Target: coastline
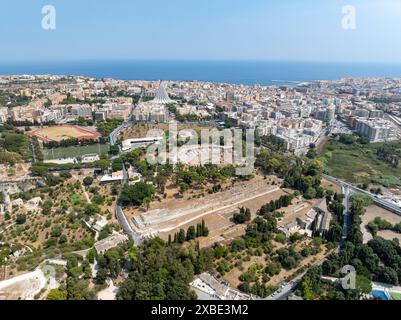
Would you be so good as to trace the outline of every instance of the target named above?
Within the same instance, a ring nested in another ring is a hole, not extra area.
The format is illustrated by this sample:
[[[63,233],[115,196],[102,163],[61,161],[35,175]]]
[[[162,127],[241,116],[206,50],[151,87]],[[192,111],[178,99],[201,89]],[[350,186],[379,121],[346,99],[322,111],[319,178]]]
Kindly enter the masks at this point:
[[[93,77],[98,79],[109,78],[118,80],[169,81],[196,81],[242,85],[283,86],[293,87],[300,83],[318,80],[335,80],[343,78],[361,78],[384,77],[397,78],[401,77],[401,65],[391,64],[360,64],[325,62],[295,62],[273,61],[160,61],[134,60],[130,61],[116,60],[106,61],[25,62],[18,62],[0,63],[0,75],[60,75]]]

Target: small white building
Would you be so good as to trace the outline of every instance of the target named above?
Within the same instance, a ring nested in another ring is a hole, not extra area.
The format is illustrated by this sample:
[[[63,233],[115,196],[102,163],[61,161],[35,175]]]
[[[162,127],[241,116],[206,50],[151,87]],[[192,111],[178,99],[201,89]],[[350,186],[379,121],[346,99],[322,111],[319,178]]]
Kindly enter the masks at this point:
[[[100,160],[100,156],[97,154],[90,154],[86,155],[83,155],[81,158],[81,163],[92,163]]]
[[[111,174],[107,174],[103,176],[100,180],[100,183],[104,183],[102,184],[109,183],[123,181],[124,177],[123,171],[119,171]]]

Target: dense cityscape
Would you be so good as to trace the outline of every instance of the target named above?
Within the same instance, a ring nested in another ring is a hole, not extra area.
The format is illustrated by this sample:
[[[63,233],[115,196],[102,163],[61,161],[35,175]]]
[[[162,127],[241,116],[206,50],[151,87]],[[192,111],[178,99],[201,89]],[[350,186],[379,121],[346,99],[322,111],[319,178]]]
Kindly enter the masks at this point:
[[[133,81],[76,76],[32,75],[0,76],[0,300],[390,300],[401,300],[401,168],[401,78],[348,78],[295,83],[291,86],[252,86],[195,81]],[[249,147],[248,136],[252,136],[252,158],[243,158],[243,145]],[[236,135],[240,140],[240,162],[232,151]],[[238,169],[251,166],[252,171],[238,175]],[[149,149],[160,161],[149,162]]]

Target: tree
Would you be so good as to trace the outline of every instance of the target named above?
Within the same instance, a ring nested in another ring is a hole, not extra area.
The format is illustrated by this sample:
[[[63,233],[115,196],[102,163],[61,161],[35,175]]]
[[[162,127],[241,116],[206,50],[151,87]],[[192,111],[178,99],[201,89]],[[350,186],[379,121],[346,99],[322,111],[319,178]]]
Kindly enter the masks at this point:
[[[27,218],[25,214],[19,214],[16,219],[16,224],[18,225],[22,225],[26,223]]]
[[[380,282],[397,286],[399,285],[399,281],[397,273],[393,268],[389,267],[380,267],[377,273],[378,273],[377,280]]]
[[[67,291],[59,289],[52,289],[47,296],[46,300],[67,300]]]
[[[150,198],[150,200],[153,196],[155,191],[153,186],[144,182],[139,182],[132,186],[127,184],[126,184],[123,189],[121,196],[121,200],[124,206],[134,206],[138,207],[141,206],[146,198]]]
[[[100,209],[99,206],[93,203],[89,203],[85,205],[85,207],[84,211],[85,215],[92,216],[97,214],[100,213]]]
[[[49,215],[51,212],[53,205],[53,204],[52,200],[48,199],[43,203],[42,208],[42,214],[45,215]]]
[[[209,230],[207,226],[206,225],[204,220],[202,220],[202,235],[203,237],[207,237],[209,234]]]
[[[148,211],[150,207],[151,202],[151,198],[147,197],[145,198],[143,199],[145,200],[143,200],[146,207],[147,212]]]
[[[87,280],[78,280],[74,278],[70,277],[68,278],[67,279],[67,294],[68,300],[90,300],[94,299],[94,295],[95,297],[94,291],[90,291],[89,288],[89,281]]]
[[[190,187],[189,186],[187,183],[183,182],[181,182],[179,186],[180,188],[180,193],[183,194],[187,191],[188,191]]]
[[[194,226],[190,226],[187,231],[186,239],[187,241],[194,240],[196,237],[196,233],[195,228]]]
[[[185,242],[186,238],[185,230],[181,229],[180,228],[179,234],[178,232],[177,239],[178,243],[183,244]]]
[[[302,297],[306,300],[315,300],[316,297],[313,291],[312,287],[312,283],[311,279],[307,276],[305,276],[302,280],[301,285],[300,283],[300,288],[302,295]]]
[[[196,237],[199,238],[197,237],[202,237],[203,235],[202,228],[202,224],[198,223],[200,224],[197,224],[196,231]]]
[[[304,195],[305,199],[312,199],[316,198],[317,193],[315,188],[311,187],[309,187],[305,193]]]
[[[97,254],[96,249],[93,248],[89,250],[86,256],[86,258],[89,262],[89,263],[93,264],[95,261]]]
[[[329,241],[334,242],[340,242],[342,239],[343,233],[343,229],[341,225],[336,221],[332,221],[330,225],[330,228],[326,235],[326,239]]]
[[[267,265],[265,269],[265,272],[271,276],[277,275],[280,274],[282,268],[280,263],[276,262],[272,262]]]
[[[94,181],[93,177],[88,176],[84,178],[83,182],[86,187],[88,187],[92,185]]]
[[[315,148],[312,148],[308,151],[307,156],[309,159],[313,159],[316,158],[317,154],[317,152]]]
[[[30,167],[30,169],[33,176],[37,176],[42,177],[46,176],[48,172],[48,168],[46,166],[34,165]]]
[[[234,222],[237,224],[242,224],[251,220],[251,213],[250,209],[246,208],[241,208],[239,213],[235,213],[233,217]]]
[[[110,236],[113,232],[113,227],[110,225],[108,224],[104,226],[99,233],[98,239],[99,241],[105,239]]]
[[[187,256],[176,246],[168,246],[165,242],[160,239],[153,239],[144,243],[138,247],[138,257],[132,268],[128,278],[120,285],[117,295],[117,300],[192,300],[197,298],[191,291],[189,284],[193,280],[194,274],[194,262]],[[199,261],[205,261],[206,256],[199,256]],[[196,255],[201,254],[193,252]]]
[[[246,249],[246,243],[244,239],[243,238],[240,238],[233,240],[231,244],[231,250],[234,252],[240,252]]]
[[[107,269],[103,268],[100,268],[97,273],[96,276],[96,282],[99,284],[104,284],[106,281],[108,276],[108,272]]]
[[[59,244],[64,244],[68,242],[68,240],[67,236],[63,234],[59,239]]]
[[[355,136],[354,136],[350,134],[341,134],[339,139],[340,143],[348,145],[350,145],[354,144],[356,140]]]
[[[115,159],[112,164],[112,171],[115,172],[122,171],[123,169],[124,163],[123,165],[123,160],[120,158],[116,159]]]
[[[109,153],[111,155],[118,155],[120,151],[119,146],[110,146]]]

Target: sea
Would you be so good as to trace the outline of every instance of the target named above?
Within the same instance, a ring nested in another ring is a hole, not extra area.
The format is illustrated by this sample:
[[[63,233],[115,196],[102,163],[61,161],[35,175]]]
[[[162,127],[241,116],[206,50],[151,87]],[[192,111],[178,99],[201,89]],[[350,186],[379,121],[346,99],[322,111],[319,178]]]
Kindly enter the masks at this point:
[[[183,61],[171,60],[167,61],[143,60],[122,60],[114,61],[99,61],[31,62],[6,63],[0,62],[0,75],[22,75],[26,74],[33,75],[68,75],[85,76],[97,78],[110,78],[122,80],[143,80],[154,81],[161,80],[184,81],[197,81],[250,85],[262,85],[293,86],[301,82],[316,80],[333,80],[348,77],[360,78],[369,77],[382,77],[401,78],[401,64],[346,63],[312,62],[259,61]]]

